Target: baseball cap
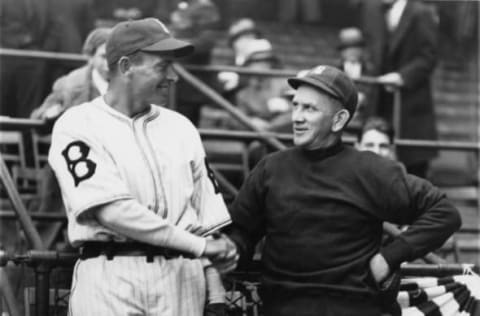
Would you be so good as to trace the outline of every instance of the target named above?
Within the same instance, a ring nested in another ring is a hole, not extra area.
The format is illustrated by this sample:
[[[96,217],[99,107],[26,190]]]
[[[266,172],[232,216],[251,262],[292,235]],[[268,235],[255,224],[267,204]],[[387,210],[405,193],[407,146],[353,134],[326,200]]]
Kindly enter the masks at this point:
[[[306,84],[324,92],[336,99],[339,100],[344,107],[350,114],[350,118],[352,118],[358,102],[357,90],[352,80],[342,71],[335,67],[324,65],[320,65],[306,72],[301,72],[297,77],[287,79],[288,83],[292,88],[296,89],[301,85]]]
[[[106,56],[108,64],[111,65],[118,61],[121,57],[140,51],[155,53],[160,53],[173,52],[175,57],[183,57],[192,53],[194,49],[193,45],[185,41],[174,38],[164,24],[156,18],[146,18],[144,19],[127,21],[118,23],[113,29],[107,41],[106,48]]]

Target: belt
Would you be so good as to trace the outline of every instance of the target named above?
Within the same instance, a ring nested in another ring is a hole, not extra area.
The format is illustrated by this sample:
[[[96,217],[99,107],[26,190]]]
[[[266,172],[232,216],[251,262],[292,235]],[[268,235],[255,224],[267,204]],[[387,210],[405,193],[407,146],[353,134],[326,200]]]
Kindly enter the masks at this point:
[[[192,259],[195,257],[191,254],[171,249],[138,242],[126,242],[122,243],[118,242],[85,242],[80,248],[80,259],[84,260],[97,257],[104,254],[108,260],[112,260],[116,256],[146,256],[147,262],[153,262],[153,258],[156,256],[161,256],[167,259],[171,259],[180,257],[184,257]]]

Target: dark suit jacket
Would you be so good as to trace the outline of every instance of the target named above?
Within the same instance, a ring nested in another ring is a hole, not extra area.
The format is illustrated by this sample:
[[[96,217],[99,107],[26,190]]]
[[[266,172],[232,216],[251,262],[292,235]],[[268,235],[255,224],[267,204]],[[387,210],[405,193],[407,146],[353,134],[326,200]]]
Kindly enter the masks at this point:
[[[51,51],[55,51],[57,47],[60,30],[60,24],[55,12],[52,11],[51,0],[0,0],[0,47],[23,49],[37,49]]]
[[[400,111],[401,117],[400,131],[396,131],[398,137],[406,139],[427,139],[431,140],[437,138],[436,124],[431,87],[431,76],[437,60],[438,24],[432,10],[427,6],[419,1],[409,0],[407,4],[397,27],[390,35],[387,30],[382,10],[378,1],[367,0],[364,4],[364,8],[367,15],[363,22],[363,26],[374,61],[376,74],[380,75],[390,72],[399,72],[404,80],[405,85],[401,90],[401,99],[402,103]],[[407,165],[430,160],[436,155],[436,151],[417,149],[399,148],[398,155],[400,160]],[[392,107],[393,101],[392,95],[381,89],[377,104],[377,113],[382,116],[391,119],[393,111]]]

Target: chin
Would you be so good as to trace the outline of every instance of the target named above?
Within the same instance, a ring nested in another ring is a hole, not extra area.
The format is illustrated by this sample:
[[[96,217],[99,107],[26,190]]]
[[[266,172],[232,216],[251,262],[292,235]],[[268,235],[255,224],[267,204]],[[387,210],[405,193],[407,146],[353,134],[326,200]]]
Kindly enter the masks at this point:
[[[294,137],[293,142],[295,146],[303,147],[307,147],[311,144],[310,143],[308,139],[303,139],[299,137]]]

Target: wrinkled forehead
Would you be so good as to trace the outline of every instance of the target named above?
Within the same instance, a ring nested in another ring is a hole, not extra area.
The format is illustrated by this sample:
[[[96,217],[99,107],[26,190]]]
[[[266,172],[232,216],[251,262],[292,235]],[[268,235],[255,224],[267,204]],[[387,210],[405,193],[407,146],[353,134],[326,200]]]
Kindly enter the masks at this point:
[[[344,108],[340,102],[329,94],[319,89],[314,87],[307,84],[301,84],[295,91],[292,102],[302,104],[306,104],[315,105],[319,107],[332,108],[330,109],[338,110]]]

